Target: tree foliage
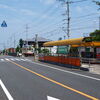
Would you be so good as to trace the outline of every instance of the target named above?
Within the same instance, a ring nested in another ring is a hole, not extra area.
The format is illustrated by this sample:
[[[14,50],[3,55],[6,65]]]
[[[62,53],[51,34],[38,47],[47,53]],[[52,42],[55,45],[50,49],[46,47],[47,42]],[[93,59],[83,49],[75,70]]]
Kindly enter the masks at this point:
[[[44,49],[40,52],[45,53],[49,53],[49,50],[48,49]]]
[[[100,41],[100,30],[95,30],[94,32],[90,33],[91,38],[92,36],[93,41]]]
[[[20,52],[21,51],[19,46],[16,47],[16,52]]]
[[[60,36],[58,40],[62,40],[62,36],[61,38]]]
[[[21,40],[20,38],[19,43],[20,48],[22,48],[24,44],[24,42],[22,38]]]
[[[100,1],[96,0],[93,0],[93,2],[95,2],[99,7],[99,11],[100,9]]]

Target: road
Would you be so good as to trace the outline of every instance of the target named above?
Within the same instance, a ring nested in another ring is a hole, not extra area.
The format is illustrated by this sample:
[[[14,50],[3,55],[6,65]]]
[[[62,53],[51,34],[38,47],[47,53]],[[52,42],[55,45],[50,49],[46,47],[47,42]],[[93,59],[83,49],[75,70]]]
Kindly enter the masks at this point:
[[[34,62],[26,58],[21,58],[5,56],[0,56],[0,100],[99,100],[100,98],[100,75],[91,74],[91,73],[83,71],[77,70],[73,70],[63,67],[51,65],[41,64]]]

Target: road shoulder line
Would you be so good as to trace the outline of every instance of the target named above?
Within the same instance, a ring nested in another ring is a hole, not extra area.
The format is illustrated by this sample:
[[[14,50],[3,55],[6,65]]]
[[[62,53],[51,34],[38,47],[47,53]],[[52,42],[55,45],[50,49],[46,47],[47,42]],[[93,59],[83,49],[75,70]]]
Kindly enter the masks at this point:
[[[0,80],[0,84],[2,88],[8,99],[9,100],[15,100],[13,98],[5,86],[1,79]]]
[[[39,64],[41,63],[32,62],[32,63],[43,66],[49,68],[58,70],[63,72],[68,73],[79,76],[91,79],[95,80],[100,81],[100,79],[98,78],[93,77],[81,74],[69,71],[57,68],[47,65]]]

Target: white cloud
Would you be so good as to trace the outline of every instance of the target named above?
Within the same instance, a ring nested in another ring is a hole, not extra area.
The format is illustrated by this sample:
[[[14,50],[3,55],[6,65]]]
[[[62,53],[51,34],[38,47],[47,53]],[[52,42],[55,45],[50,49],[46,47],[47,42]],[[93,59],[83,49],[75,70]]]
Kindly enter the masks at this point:
[[[77,5],[76,10],[78,13],[83,13],[93,11],[93,7],[89,6],[78,6]]]
[[[41,3],[48,4],[52,4],[57,0],[40,0]]]
[[[34,15],[37,14],[32,11],[27,9],[21,9],[20,12],[25,14],[28,15]]]
[[[83,8],[79,6],[77,6],[76,9],[78,13],[82,13],[83,12]]]
[[[12,11],[16,11],[16,9],[7,5],[1,4],[0,3],[0,8],[7,9]]]
[[[44,18],[49,18],[49,16],[45,14],[46,15],[42,15],[41,18],[46,19]]]
[[[31,16],[36,15],[34,14],[37,14],[32,11],[28,9],[17,9],[13,7],[7,5],[1,4],[0,3],[0,8],[9,10],[15,12],[20,13]]]

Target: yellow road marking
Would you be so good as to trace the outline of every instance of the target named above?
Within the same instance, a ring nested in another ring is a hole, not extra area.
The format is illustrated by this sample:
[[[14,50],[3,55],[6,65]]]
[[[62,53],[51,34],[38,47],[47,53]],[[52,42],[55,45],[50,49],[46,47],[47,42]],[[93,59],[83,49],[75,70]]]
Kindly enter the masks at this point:
[[[54,80],[42,75],[31,70],[23,66],[16,63],[12,61],[9,61],[12,63],[23,69],[32,73],[36,75],[49,81],[63,87],[70,90],[82,95],[92,100],[99,100],[99,99],[94,97],[82,92],[72,88],[68,86]]]

